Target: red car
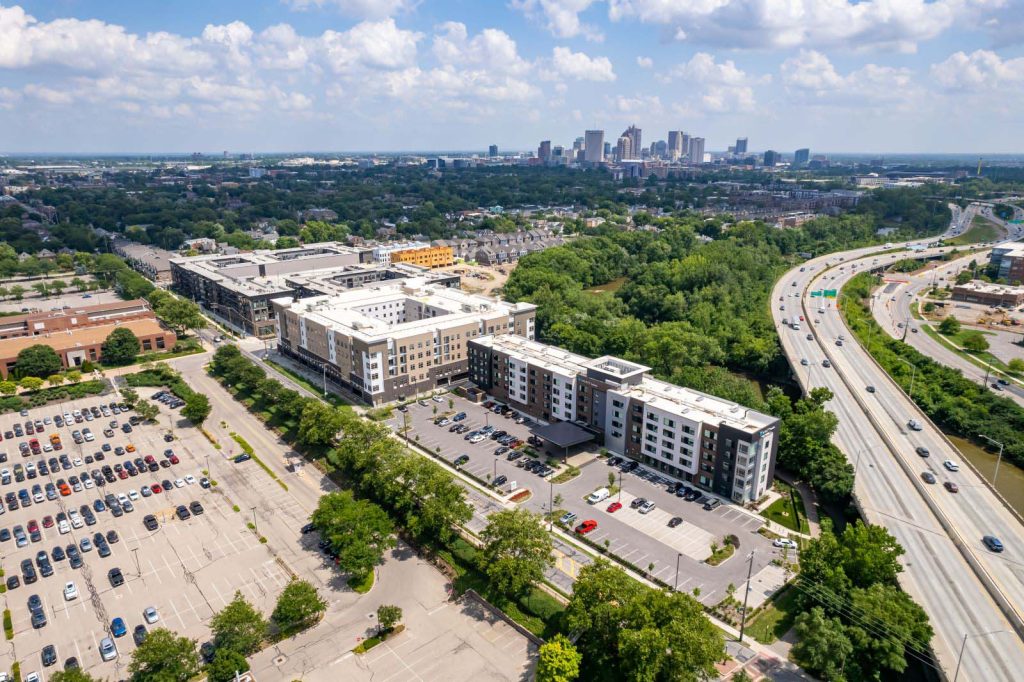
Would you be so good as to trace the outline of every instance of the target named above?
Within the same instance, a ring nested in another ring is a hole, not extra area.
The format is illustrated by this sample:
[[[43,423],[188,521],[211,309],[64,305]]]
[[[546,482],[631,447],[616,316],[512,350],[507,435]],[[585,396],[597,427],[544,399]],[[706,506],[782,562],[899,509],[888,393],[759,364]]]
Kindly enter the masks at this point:
[[[943,485],[949,492],[954,493],[958,493],[958,485],[951,481],[946,481]]]
[[[622,508],[622,504],[616,501],[611,503],[607,508],[608,513],[613,513],[617,511]]]
[[[119,479],[123,480],[128,478],[129,476],[128,472],[122,468],[122,469],[117,472]]]
[[[61,483],[58,487],[61,496],[69,496],[72,492],[70,487],[65,483]]]
[[[575,529],[576,534],[584,535],[589,533],[596,529],[598,524],[595,520],[589,519],[580,523]]]
[[[43,518],[42,524],[44,528],[50,528],[54,526],[54,520],[52,516],[48,515]]]
[[[35,533],[39,532],[39,527],[38,523],[34,518],[28,522],[27,527],[29,533]]]
[[[162,492],[163,488],[158,484],[155,484],[151,485],[151,490],[154,494],[158,494]]]
[[[171,454],[168,458],[172,465],[173,464],[179,464],[180,461],[177,455]]]

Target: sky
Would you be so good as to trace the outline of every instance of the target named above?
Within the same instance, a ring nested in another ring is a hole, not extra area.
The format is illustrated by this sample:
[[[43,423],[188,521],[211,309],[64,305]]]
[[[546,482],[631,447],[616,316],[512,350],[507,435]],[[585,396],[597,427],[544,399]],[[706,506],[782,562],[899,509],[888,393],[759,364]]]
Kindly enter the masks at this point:
[[[644,143],[666,138],[669,129],[705,137],[707,150],[721,150],[746,135],[751,150],[882,153],[1024,153],[1024,0],[173,0],[0,0],[0,153],[105,153],[485,150],[490,143],[508,151],[535,149],[541,139],[568,146],[588,128],[604,129],[611,143],[632,122],[642,128]]]

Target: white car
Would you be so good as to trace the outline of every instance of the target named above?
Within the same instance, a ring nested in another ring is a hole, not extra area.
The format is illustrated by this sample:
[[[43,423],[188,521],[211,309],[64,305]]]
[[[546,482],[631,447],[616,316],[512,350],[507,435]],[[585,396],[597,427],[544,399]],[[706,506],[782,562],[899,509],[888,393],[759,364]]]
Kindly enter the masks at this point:
[[[42,447],[43,452],[52,452],[53,448],[51,444],[47,443],[44,443]]]
[[[74,467],[79,467],[83,466],[83,460],[80,458],[74,458],[72,461]]]
[[[773,541],[773,546],[779,548],[798,549],[798,544],[794,540],[786,538],[778,538]]]
[[[651,512],[651,511],[655,509],[656,505],[653,501],[647,501],[639,507],[639,513],[643,514],[647,514]]]
[[[159,620],[159,616],[157,610],[151,606],[144,609],[143,615],[145,620],[147,624],[154,624]]]
[[[959,465],[951,460],[948,459],[943,462],[943,466],[948,470],[952,472],[957,472],[959,469]]]
[[[191,485],[195,484],[196,480],[194,476],[190,474],[185,476],[185,480],[186,484]]]
[[[39,674],[34,671],[29,673],[24,679],[24,682],[41,682]]]
[[[174,485],[176,488],[180,488],[184,487],[185,483],[183,479],[179,478],[178,478],[174,480]]]
[[[83,519],[77,510],[71,510],[68,512],[68,516],[74,529],[78,529],[83,527],[84,523]]]
[[[61,520],[58,525],[58,530],[60,534],[68,534],[71,529],[70,524],[65,520]]]
[[[470,444],[471,443],[477,443],[482,442],[485,438],[485,436],[479,434],[469,439]]]
[[[128,493],[128,498],[132,501],[137,501],[140,497],[138,492],[134,489],[130,489]]]
[[[64,597],[66,601],[72,601],[78,597],[78,591],[76,586],[74,582],[69,582],[65,583],[64,592]]]
[[[117,495],[118,502],[123,506],[125,502],[129,501],[129,499],[127,495],[123,493],[121,493]]]
[[[83,476],[82,481],[83,486],[84,485],[85,489],[92,489],[95,485],[92,478]]]

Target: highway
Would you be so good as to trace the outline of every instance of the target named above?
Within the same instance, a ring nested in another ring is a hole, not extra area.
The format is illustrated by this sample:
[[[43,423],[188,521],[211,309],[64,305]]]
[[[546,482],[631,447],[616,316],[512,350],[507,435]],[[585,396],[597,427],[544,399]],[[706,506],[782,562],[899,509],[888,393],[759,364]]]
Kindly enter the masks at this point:
[[[900,585],[928,612],[935,634],[931,646],[940,667],[951,680],[963,645],[959,680],[1018,680],[1024,667],[1024,644],[1019,633],[1024,630],[1024,526],[1007,510],[948,442],[854,340],[840,318],[833,301],[810,297],[811,291],[822,288],[837,289],[857,273],[906,256],[904,252],[888,253],[876,246],[813,259],[785,274],[773,289],[772,310],[784,349],[803,388],[827,386],[835,395],[828,407],[840,418],[835,441],[856,468],[855,499],[866,521],[887,527],[905,549]],[[970,224],[974,210],[954,211],[948,236],[960,232]],[[999,555],[987,551],[980,539],[987,534],[999,536],[1007,550]],[[800,331],[782,324],[783,318],[805,317]],[[941,463],[947,458],[961,465],[958,473],[946,472]],[[939,483],[928,486],[920,476],[926,469],[935,475]],[[947,493],[941,483],[955,480],[961,492]],[[922,431],[910,431],[907,421],[913,418],[922,424]],[[923,458],[914,452],[919,445],[929,448],[931,457]]]

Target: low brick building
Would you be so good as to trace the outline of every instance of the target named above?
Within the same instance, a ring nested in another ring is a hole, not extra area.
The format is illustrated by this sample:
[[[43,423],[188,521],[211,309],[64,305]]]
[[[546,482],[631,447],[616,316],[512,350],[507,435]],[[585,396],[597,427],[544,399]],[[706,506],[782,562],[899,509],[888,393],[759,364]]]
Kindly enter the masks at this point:
[[[68,307],[61,310],[30,313],[0,317],[0,340],[26,336],[38,336],[88,327],[99,326],[136,319],[155,319],[155,315],[146,301],[139,299],[86,306]]]
[[[140,340],[140,352],[166,351],[173,349],[176,342],[176,334],[162,327],[154,317],[126,320],[112,324],[97,325],[34,336],[22,336],[0,340],[0,375],[4,379],[8,378],[15,366],[18,354],[22,349],[35,345],[47,345],[54,349],[60,358],[64,368],[69,369],[82,366],[86,362],[102,362],[102,344],[115,329],[122,327],[130,329]]]

